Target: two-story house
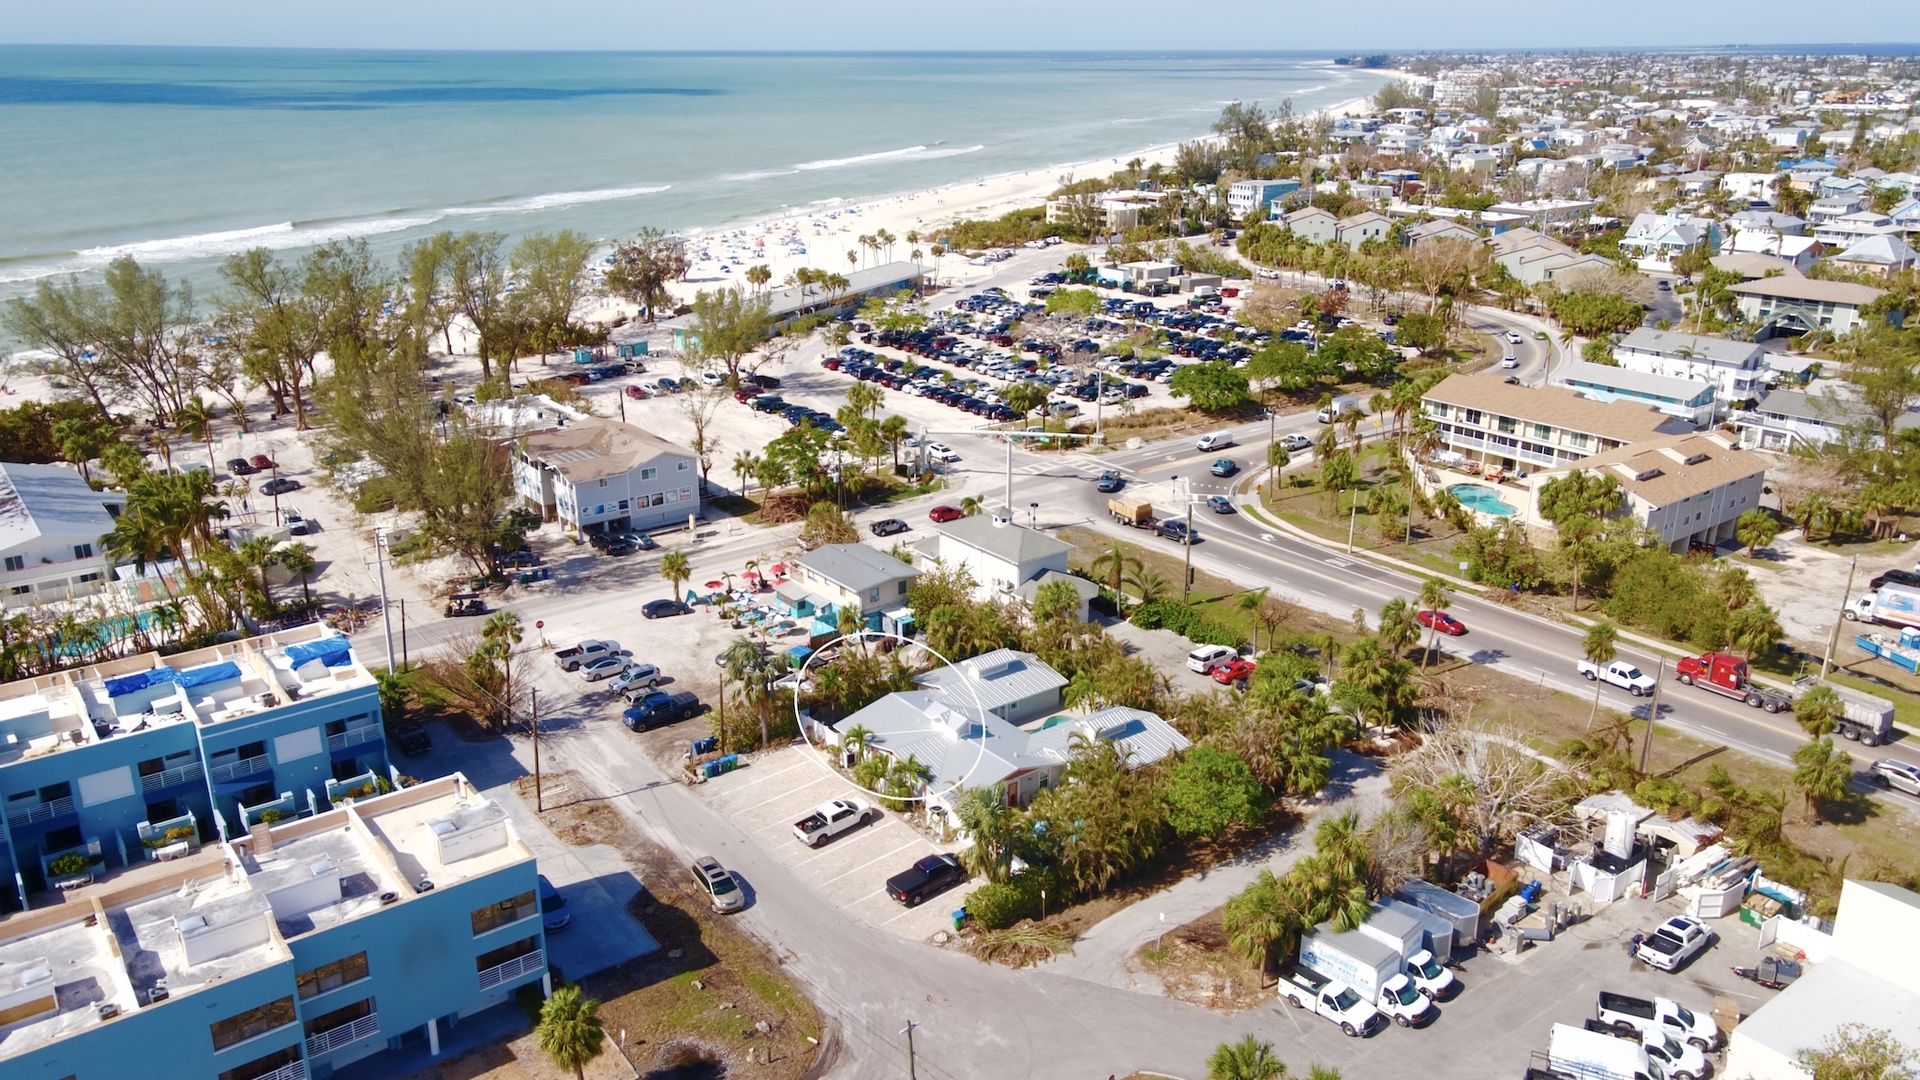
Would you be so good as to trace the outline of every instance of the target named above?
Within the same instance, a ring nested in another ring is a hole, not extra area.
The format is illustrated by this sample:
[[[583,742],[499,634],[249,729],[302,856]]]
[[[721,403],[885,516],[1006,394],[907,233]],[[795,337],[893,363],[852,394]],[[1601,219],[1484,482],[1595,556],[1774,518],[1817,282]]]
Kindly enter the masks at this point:
[[[1300,190],[1301,185],[1299,179],[1280,179],[1272,180],[1250,179],[1237,181],[1229,185],[1227,197],[1229,211],[1236,219],[1241,220]]]
[[[1671,270],[1674,259],[1695,248],[1705,248],[1709,254],[1717,253],[1720,243],[1719,226],[1709,219],[1691,217],[1676,213],[1662,214],[1642,213],[1637,215],[1619,242],[1622,253],[1634,258],[1642,270]]]
[[[516,495],[548,521],[558,521],[571,533],[653,528],[684,523],[701,511],[698,459],[691,451],[636,426],[586,415],[552,429],[523,435],[513,453],[512,474]]]
[[[998,506],[985,515],[977,515],[938,525],[936,534],[914,545],[916,563],[924,569],[936,564],[966,569],[975,582],[977,598],[1006,600],[1018,595],[1030,601],[1039,586],[1063,580],[1076,588],[1082,600],[1079,616],[1084,622],[1087,616],[1087,601],[1098,592],[1084,587],[1093,584],[1069,574],[1068,556],[1072,546],[1035,529],[1014,524],[1010,510]]]
[[[1878,443],[1877,427],[1869,409],[1857,399],[1838,395],[1831,389],[1821,392],[1776,389],[1770,392],[1752,409],[1735,414],[1733,420],[1744,447],[1783,452],[1804,448],[1818,449],[1852,429],[1868,432],[1871,440]],[[1895,419],[1895,428],[1903,430],[1920,427],[1920,413],[1910,411]]]
[[[109,567],[100,539],[112,530],[125,505],[125,494],[111,491],[95,492],[70,465],[0,463],[0,580],[0,602],[7,607],[20,607],[91,595],[105,588]]]
[[[552,993],[534,854],[517,836],[505,810],[456,774],[305,817],[272,823],[179,859],[130,869],[59,904],[0,919],[0,1069],[12,1080],[59,1080],[150,1071],[158,1076],[240,1080],[307,1080],[403,1045],[420,1045],[436,1056],[451,1026],[510,1000],[522,986]]]
[[[1357,251],[1362,244],[1370,240],[1385,240],[1393,224],[1391,219],[1375,211],[1365,211],[1337,221],[1335,240]]]
[[[1602,403],[1560,386],[1532,387],[1511,385],[1490,374],[1451,375],[1423,394],[1422,413],[1435,422],[1437,435],[1445,453],[1517,474],[1535,472],[1577,462],[1665,434],[1679,434],[1691,430],[1691,425],[1645,405],[1622,400]]]
[[[1322,244],[1334,241],[1338,231],[1339,219],[1331,213],[1318,207],[1307,206],[1280,216],[1279,221],[1287,231],[1308,242]]]
[[[827,544],[792,559],[792,575],[775,589],[777,599],[790,615],[813,618],[830,625],[836,623],[840,610],[852,611],[866,628],[912,636],[912,617],[906,610],[908,588],[921,571],[909,564],[862,543]]]
[[[1850,282],[1800,278],[1774,277],[1732,285],[1729,290],[1738,298],[1739,310],[1744,318],[1763,327],[1757,337],[1797,336],[1813,331],[1827,331],[1839,337],[1847,333],[1861,320],[1861,310],[1886,293],[1882,290]]]
[[[1530,475],[1525,482],[1530,491],[1526,522],[1535,527],[1552,528],[1539,512],[1539,493],[1545,484],[1575,468],[1615,478],[1623,493],[1622,513],[1635,523],[1649,529],[1675,552],[1685,552],[1691,543],[1721,544],[1733,540],[1738,516],[1757,507],[1764,488],[1766,458],[1741,448],[1734,438],[1716,431],[1652,440],[1602,453],[1572,466]]]
[[[1612,356],[1623,369],[1710,383],[1717,389],[1717,398],[1728,406],[1758,398],[1764,391],[1769,375],[1762,347],[1753,343],[1641,326],[1615,344]]]

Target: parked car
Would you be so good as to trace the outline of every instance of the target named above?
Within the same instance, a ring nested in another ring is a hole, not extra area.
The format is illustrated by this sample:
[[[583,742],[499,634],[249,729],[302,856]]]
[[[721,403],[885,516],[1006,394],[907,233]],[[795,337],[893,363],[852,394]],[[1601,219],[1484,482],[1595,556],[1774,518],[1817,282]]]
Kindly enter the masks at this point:
[[[1222,685],[1232,685],[1240,681],[1251,677],[1256,669],[1256,663],[1237,656],[1214,667],[1211,673],[1213,680]]]
[[[277,464],[265,454],[256,454],[249,460],[256,470],[272,470],[277,468]]]
[[[958,858],[953,854],[941,853],[918,859],[906,870],[889,878],[885,884],[887,895],[910,908],[945,889],[966,881],[969,876]]]
[[[1096,483],[1097,491],[1103,493],[1111,493],[1119,491],[1125,482],[1118,472],[1110,470],[1101,474]]]
[[[275,478],[262,485],[261,492],[269,496],[283,494],[301,489],[302,485],[299,481],[288,478]]]
[[[661,724],[685,719],[701,711],[701,704],[695,693],[681,692],[643,699],[642,703],[624,710],[622,714],[623,725],[634,731],[639,732]]]
[[[572,920],[565,900],[543,873],[537,876],[538,890],[538,899],[544,929],[550,934],[568,928]]]
[[[645,400],[648,396],[648,392],[638,385],[629,385],[624,388],[624,395],[630,399],[639,400]]]
[[[1192,671],[1203,674],[1209,673],[1217,667],[1236,658],[1238,653],[1233,648],[1223,645],[1200,645],[1190,652],[1186,659],[1186,666]]]
[[[658,683],[661,673],[656,665],[644,663],[629,663],[621,673],[615,676],[609,684],[608,689],[616,695],[625,693],[636,688],[652,688]]]
[[[722,867],[712,856],[703,856],[695,860],[691,867],[693,877],[697,885],[708,898],[713,911],[717,913],[730,913],[740,911],[744,906],[744,894],[731,872]]]
[[[1451,636],[1460,636],[1466,633],[1464,625],[1445,611],[1433,610],[1423,610],[1417,613],[1417,620],[1422,627],[1435,628],[1439,633]]]
[[[300,512],[297,508],[286,507],[281,510],[281,522],[291,535],[298,536],[310,535],[310,522]]]
[[[947,505],[940,505],[933,508],[929,513],[929,518],[936,523],[944,523],[957,520],[964,516],[963,512],[957,508]]]
[[[237,457],[226,462],[229,471],[234,475],[239,476],[252,475],[259,471],[246,459]]]
[[[643,606],[642,613],[645,618],[650,619],[690,614],[693,610],[686,604],[677,600],[665,599],[649,601]]]
[[[628,664],[624,657],[608,656],[582,664],[576,673],[586,682],[596,682],[616,676],[623,672]]]
[[[1668,919],[1642,941],[1636,949],[1636,957],[1654,968],[1669,972],[1676,971],[1694,956],[1710,946],[1714,936],[1712,930],[1701,920],[1688,916],[1675,916]]]
[[[1882,786],[1920,796],[1920,768],[1903,761],[1883,758],[1874,761],[1870,767],[1870,775]]]
[[[870,530],[875,536],[886,536],[893,535],[907,531],[909,527],[903,520],[896,518],[885,518],[872,523]]]
[[[393,725],[391,729],[391,740],[400,750],[403,755],[409,757],[418,756],[430,750],[432,745],[430,736],[418,722],[403,721]]]

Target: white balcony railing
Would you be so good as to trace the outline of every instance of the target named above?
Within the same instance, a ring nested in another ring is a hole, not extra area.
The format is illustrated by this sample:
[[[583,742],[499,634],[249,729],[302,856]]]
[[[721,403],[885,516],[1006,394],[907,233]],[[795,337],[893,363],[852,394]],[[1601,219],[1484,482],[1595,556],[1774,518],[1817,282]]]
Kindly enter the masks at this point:
[[[328,737],[328,751],[337,751],[347,747],[374,741],[381,737],[381,728],[377,725],[368,725],[361,727],[348,729],[340,733]]]
[[[349,1044],[375,1035],[379,1032],[378,1013],[374,1012],[348,1023],[311,1036],[306,1039],[306,1051],[309,1057],[316,1057]]]
[[[75,805],[71,796],[59,799],[8,808],[6,816],[9,824],[24,825],[47,820],[59,816],[73,813]]]
[[[203,766],[199,761],[187,765],[143,776],[142,780],[143,790],[150,791],[182,783],[198,780],[203,775]]]
[[[224,782],[271,770],[271,761],[267,755],[259,755],[234,762],[215,766],[209,770],[210,781],[217,783]]]
[[[306,1080],[307,1074],[304,1061],[294,1061],[267,1073],[261,1074],[253,1080]]]
[[[480,988],[485,991],[523,975],[543,970],[545,966],[544,951],[537,949],[531,952],[489,969],[481,970],[478,974]]]

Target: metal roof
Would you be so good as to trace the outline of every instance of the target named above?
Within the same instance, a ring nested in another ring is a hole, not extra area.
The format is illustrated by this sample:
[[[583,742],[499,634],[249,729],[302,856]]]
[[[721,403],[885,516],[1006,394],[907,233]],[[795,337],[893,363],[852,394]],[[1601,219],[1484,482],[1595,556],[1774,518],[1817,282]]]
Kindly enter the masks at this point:
[[[1011,522],[997,524],[987,515],[982,514],[963,518],[937,526],[942,538],[964,544],[1018,566],[1070,550],[1071,545],[1036,530],[1025,528]]]
[[[69,539],[97,545],[100,537],[114,530],[114,518],[106,509],[108,502],[118,504],[124,497],[93,490],[70,465],[0,463],[0,548],[9,548],[41,536]]]
[[[1066,755],[1071,747],[1073,735],[1078,734],[1115,743],[1130,769],[1154,763],[1190,747],[1192,742],[1157,714],[1122,706],[1113,706],[1065,724],[1060,724],[1033,733],[1029,744],[1035,749]]]
[[[1616,352],[1651,353],[1669,357],[1684,355],[1689,359],[1747,366],[1761,350],[1757,344],[1710,336],[1687,334],[1641,326],[1628,334],[1616,347]]]
[[[1065,687],[1068,680],[1033,654],[1002,648],[961,662],[955,665],[930,671],[917,678],[918,684],[939,694],[942,699],[955,705],[993,710]]]
[[[864,594],[871,589],[905,578],[916,577],[920,572],[910,565],[883,552],[859,543],[824,545],[793,560],[798,565],[855,593]]]

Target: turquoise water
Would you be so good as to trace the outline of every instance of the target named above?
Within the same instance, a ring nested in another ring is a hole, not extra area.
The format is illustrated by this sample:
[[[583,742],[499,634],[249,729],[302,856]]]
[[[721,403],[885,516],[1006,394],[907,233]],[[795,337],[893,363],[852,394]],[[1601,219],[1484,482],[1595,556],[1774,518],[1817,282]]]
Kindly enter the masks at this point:
[[[1075,718],[1067,715],[1055,715],[1047,719],[1039,730],[1046,730],[1064,724],[1071,722]]]
[[[440,229],[521,232],[574,228],[602,240],[630,234],[642,224],[678,230],[747,221],[832,200],[876,197],[1024,170],[1103,158],[1102,175],[1138,151],[1203,134],[1226,101],[1292,102],[1300,112],[1371,93],[1384,77],[1298,54],[771,54],[469,53],[3,46],[0,61],[0,296],[18,294],[46,275],[92,270],[125,253],[210,286],[217,258],[257,245],[294,252],[331,239],[364,235],[380,256]]]
[[[1468,509],[1492,516],[1511,516],[1517,512],[1516,508],[1502,499],[1494,489],[1476,484],[1463,483],[1450,486],[1446,490]]]

